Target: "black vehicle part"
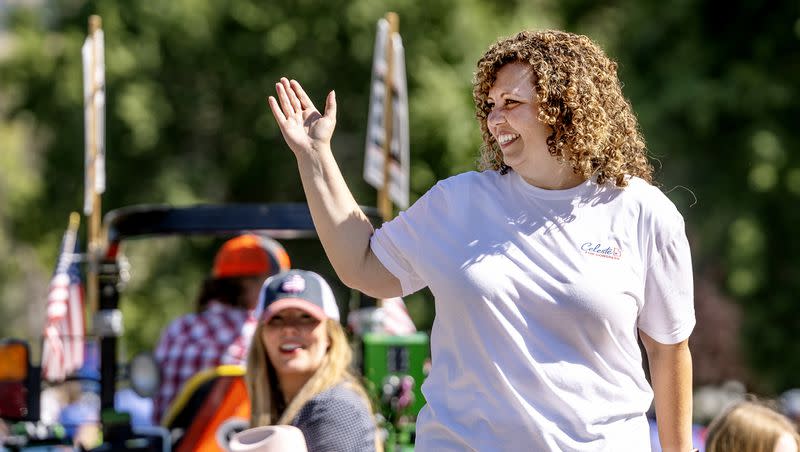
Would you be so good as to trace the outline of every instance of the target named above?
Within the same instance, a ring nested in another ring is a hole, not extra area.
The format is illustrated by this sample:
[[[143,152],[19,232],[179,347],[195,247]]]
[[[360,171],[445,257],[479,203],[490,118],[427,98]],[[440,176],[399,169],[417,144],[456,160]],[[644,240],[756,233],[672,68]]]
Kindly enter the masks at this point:
[[[124,240],[148,236],[181,235],[228,235],[249,231],[260,231],[278,239],[290,239],[316,237],[316,231],[307,203],[271,203],[267,204],[213,204],[178,207],[163,205],[135,205],[113,210],[105,214],[103,222],[107,240],[105,256],[100,268],[99,309],[95,316],[96,325],[101,325],[104,330],[101,335],[101,408],[113,410],[117,371],[117,343],[121,330],[121,315],[118,310],[119,298],[118,284],[120,267],[117,260],[120,243]],[[382,219],[375,207],[360,207],[375,227],[383,223]]]

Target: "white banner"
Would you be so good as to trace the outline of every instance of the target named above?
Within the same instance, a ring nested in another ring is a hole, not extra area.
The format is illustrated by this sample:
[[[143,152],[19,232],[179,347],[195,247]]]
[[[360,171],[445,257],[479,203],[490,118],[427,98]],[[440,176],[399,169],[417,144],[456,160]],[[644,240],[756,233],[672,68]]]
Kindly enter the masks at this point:
[[[87,37],[82,47],[83,80],[84,96],[85,148],[85,181],[84,214],[91,215],[93,207],[93,197],[95,193],[102,194],[105,190],[106,183],[105,178],[105,77],[104,50],[104,36],[102,30],[97,30],[93,34]],[[92,146],[95,146],[96,152],[93,157]]]
[[[409,206],[409,185],[410,163],[407,89],[403,44],[400,34],[396,34],[392,40],[394,60],[394,71],[392,85],[392,140],[390,150],[389,177],[389,197],[401,210]],[[386,94],[385,78],[388,65],[385,52],[389,31],[389,23],[384,19],[380,19],[378,23],[374,54],[365,154],[364,177],[369,184],[377,189],[382,188],[384,181],[384,151],[385,133],[384,101]]]

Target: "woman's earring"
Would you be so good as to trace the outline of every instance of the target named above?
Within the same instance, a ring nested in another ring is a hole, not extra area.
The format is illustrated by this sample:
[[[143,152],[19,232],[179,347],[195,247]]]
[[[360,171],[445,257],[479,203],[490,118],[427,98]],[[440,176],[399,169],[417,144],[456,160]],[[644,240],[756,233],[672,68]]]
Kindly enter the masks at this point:
[[[504,163],[501,163],[499,169],[500,174],[503,175],[507,174],[510,169],[510,167]]]

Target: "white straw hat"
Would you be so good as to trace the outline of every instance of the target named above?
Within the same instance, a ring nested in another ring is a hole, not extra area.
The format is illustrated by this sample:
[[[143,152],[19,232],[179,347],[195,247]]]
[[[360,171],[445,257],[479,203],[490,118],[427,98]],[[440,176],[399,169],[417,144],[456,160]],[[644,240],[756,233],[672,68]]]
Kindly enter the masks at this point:
[[[271,452],[288,451],[307,452],[307,447],[303,433],[297,427],[286,425],[277,425],[273,426],[256,427],[235,434],[231,439],[229,445],[230,452]]]

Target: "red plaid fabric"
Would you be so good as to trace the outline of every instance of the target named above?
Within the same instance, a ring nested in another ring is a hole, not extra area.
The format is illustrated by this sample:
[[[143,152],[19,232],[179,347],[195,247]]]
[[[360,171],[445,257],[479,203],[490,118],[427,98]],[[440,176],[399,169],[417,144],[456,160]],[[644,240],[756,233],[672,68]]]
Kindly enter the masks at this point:
[[[155,353],[155,358],[161,370],[161,386],[154,400],[154,422],[158,424],[185,382],[201,370],[224,364],[245,364],[248,347],[257,323],[252,311],[247,311],[212,301],[206,310],[198,314],[190,314],[177,318],[170,324],[162,335]]]

